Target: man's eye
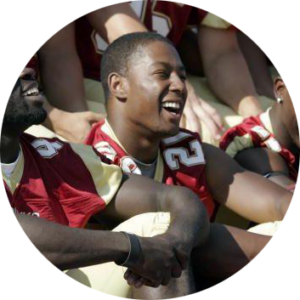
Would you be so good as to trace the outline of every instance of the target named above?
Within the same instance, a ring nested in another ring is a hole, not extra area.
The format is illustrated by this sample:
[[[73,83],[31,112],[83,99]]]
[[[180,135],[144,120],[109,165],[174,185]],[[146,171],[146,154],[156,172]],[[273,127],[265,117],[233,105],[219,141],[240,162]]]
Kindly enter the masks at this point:
[[[162,78],[168,78],[169,76],[169,74],[167,72],[163,71],[158,71],[160,72],[156,72],[155,74]]]

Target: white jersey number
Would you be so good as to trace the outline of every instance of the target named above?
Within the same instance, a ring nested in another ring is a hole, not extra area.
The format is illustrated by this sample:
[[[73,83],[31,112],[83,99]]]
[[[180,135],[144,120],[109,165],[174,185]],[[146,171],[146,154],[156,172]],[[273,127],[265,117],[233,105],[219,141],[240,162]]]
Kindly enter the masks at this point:
[[[33,147],[37,150],[40,155],[45,158],[51,158],[58,154],[58,150],[60,150],[63,146],[64,145],[60,143],[56,141],[57,142],[51,142],[47,140],[43,139],[38,139],[36,140],[35,140],[31,143]]]
[[[179,162],[184,165],[188,167],[197,165],[201,164],[205,164],[204,154],[203,153],[202,148],[198,140],[195,140],[189,143],[192,154],[185,148],[181,147],[173,148],[166,149],[163,154],[166,161],[169,167],[173,170],[178,170],[179,168]]]
[[[162,35],[166,37],[170,31],[170,30],[172,26],[170,18],[168,16],[158,12],[153,11],[152,20],[152,24],[153,30]],[[130,4],[131,7],[140,20],[141,20],[142,23],[144,20],[147,1],[132,1]],[[96,47],[96,52],[101,54],[105,51],[108,46],[107,42],[94,30],[92,35],[94,40],[94,44]]]

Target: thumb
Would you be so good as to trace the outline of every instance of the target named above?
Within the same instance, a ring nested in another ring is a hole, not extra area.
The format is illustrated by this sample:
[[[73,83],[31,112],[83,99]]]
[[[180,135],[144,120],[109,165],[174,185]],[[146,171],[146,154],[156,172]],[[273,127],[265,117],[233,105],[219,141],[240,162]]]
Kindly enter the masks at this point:
[[[96,122],[104,118],[106,117],[104,116],[106,115],[92,112],[90,112],[88,116],[88,120],[91,124],[92,123]]]

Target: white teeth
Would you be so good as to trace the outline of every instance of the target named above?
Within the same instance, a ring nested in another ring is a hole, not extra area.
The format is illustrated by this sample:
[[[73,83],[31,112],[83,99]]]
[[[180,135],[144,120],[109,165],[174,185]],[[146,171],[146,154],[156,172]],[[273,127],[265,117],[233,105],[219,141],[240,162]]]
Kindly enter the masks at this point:
[[[180,108],[180,104],[176,102],[166,102],[161,105],[165,108],[173,108],[178,109]]]
[[[38,88],[31,88],[31,89],[27,91],[24,93],[23,92],[23,96],[25,96],[38,95],[39,93],[39,92]]]

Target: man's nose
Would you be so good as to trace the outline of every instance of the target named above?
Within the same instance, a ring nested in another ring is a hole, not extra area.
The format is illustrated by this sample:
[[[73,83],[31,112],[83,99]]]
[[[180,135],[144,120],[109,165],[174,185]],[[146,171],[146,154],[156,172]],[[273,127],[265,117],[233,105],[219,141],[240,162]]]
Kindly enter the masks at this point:
[[[175,91],[182,93],[185,91],[186,91],[186,85],[185,80],[181,78],[178,74],[175,73],[171,75],[171,81],[170,90]]]
[[[31,85],[32,87],[32,85],[35,80],[35,72],[33,69],[29,68],[22,68],[22,70],[19,75],[20,82],[22,90],[24,91],[28,90]]]
[[[25,68],[22,72],[20,76],[21,79],[34,79],[35,77],[35,71],[31,68]]]

